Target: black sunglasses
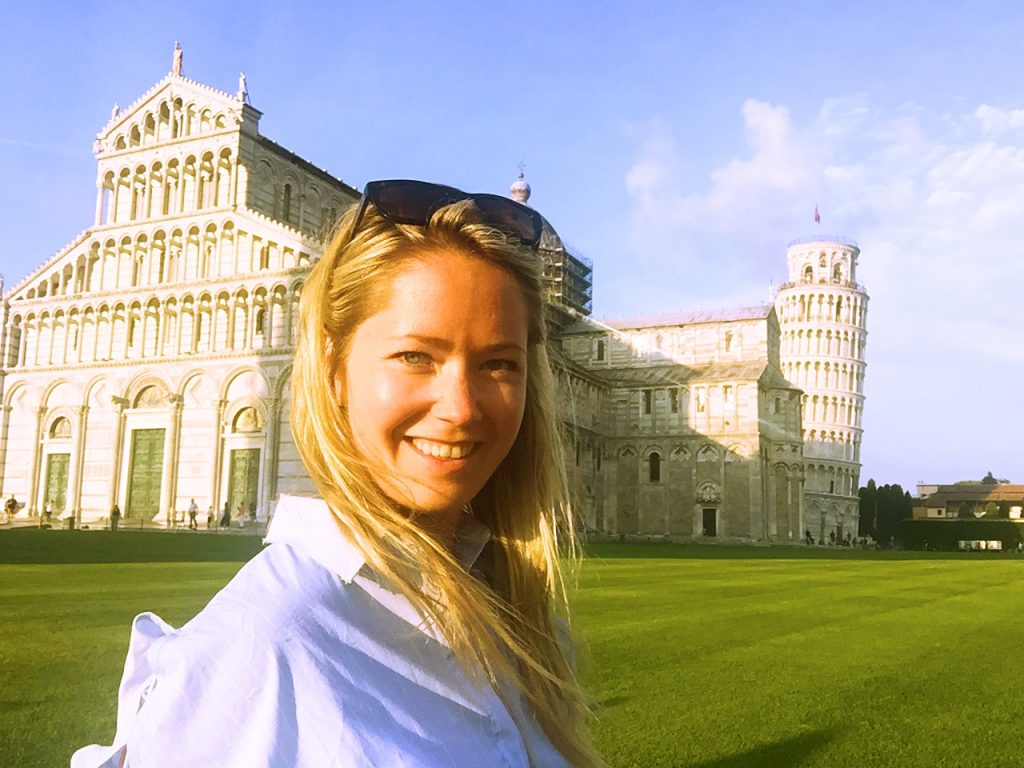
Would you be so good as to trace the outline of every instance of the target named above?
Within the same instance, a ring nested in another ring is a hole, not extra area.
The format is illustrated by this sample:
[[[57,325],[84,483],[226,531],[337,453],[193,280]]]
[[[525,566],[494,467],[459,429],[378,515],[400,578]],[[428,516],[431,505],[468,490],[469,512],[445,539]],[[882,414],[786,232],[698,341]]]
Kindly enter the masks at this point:
[[[350,239],[357,233],[368,203],[372,203],[377,211],[388,220],[399,224],[425,226],[435,212],[444,206],[470,199],[480,212],[483,222],[519,239],[523,245],[536,249],[543,231],[543,220],[539,213],[520,203],[499,195],[484,193],[467,193],[449,186],[414,180],[379,180],[366,183],[352,229]]]

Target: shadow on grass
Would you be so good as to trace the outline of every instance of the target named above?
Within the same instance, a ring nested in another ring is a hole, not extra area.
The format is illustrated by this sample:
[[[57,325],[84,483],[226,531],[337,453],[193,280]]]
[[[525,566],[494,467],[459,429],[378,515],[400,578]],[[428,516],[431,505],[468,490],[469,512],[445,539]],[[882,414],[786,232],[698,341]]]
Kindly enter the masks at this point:
[[[691,768],[770,768],[774,766],[790,768],[801,765],[835,738],[840,730],[833,727],[797,735],[772,744],[757,747],[747,752],[693,765]]]
[[[241,533],[221,533],[137,531],[125,530],[114,533],[107,531],[57,531],[23,528],[0,531],[0,564],[63,564],[114,563],[191,562],[243,562],[254,556],[262,547],[261,536]]]

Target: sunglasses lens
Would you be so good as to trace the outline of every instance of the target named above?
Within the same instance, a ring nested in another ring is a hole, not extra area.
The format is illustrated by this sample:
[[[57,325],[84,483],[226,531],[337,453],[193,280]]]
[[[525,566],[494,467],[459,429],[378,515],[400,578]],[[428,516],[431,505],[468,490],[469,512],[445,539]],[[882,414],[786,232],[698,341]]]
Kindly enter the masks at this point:
[[[524,245],[534,245],[539,241],[542,228],[541,218],[535,211],[508,199],[495,195],[480,194],[471,196],[486,222],[504,231],[517,236]]]
[[[538,213],[527,207],[499,195],[487,194],[468,194],[448,186],[413,180],[388,180],[371,182],[365,187],[364,196],[383,216],[396,223],[422,226],[426,224],[435,211],[444,206],[467,198],[474,202],[486,223],[519,238],[524,245],[533,246],[539,242],[542,230],[542,219]]]
[[[372,188],[368,185],[367,194],[379,212],[391,220],[403,224],[423,225],[435,210],[451,200],[453,189],[445,186],[410,180],[372,182]]]

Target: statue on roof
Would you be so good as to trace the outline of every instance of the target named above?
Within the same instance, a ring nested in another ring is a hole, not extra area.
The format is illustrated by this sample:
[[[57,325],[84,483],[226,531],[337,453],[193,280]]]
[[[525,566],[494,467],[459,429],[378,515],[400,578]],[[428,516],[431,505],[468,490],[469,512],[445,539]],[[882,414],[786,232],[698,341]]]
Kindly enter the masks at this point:
[[[243,103],[250,103],[248,95],[246,77],[244,73],[240,73],[238,85],[237,100]]]
[[[179,43],[176,40],[172,58],[172,74],[179,76],[182,74],[182,69],[183,51]]]
[[[120,112],[120,108],[118,102],[115,101],[112,108],[110,116],[110,121],[117,117]]]

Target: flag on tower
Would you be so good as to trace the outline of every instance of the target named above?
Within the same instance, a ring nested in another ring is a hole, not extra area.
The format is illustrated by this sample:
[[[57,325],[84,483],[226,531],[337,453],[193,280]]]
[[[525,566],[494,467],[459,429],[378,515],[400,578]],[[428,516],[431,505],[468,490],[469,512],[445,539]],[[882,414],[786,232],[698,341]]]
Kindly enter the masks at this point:
[[[815,206],[814,215],[814,219],[815,223],[820,223],[821,217],[817,206]]]

